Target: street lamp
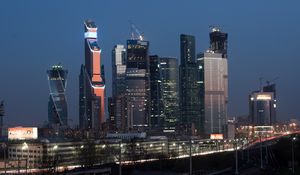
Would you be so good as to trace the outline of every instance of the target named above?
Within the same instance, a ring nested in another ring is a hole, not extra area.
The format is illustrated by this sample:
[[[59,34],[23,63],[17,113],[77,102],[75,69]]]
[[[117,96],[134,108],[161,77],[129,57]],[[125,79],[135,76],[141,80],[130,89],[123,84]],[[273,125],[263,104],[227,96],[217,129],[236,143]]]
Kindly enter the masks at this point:
[[[56,154],[55,156],[54,151],[58,149],[58,145],[54,145],[52,148],[52,157],[54,165],[54,172],[56,172],[56,162],[55,158]]]
[[[2,145],[4,156],[4,172],[6,175],[6,150],[7,146],[6,143],[3,143]]]
[[[292,172],[294,175],[295,169],[294,156],[294,141],[296,141],[296,137],[293,137],[292,140]]]
[[[238,139],[236,139],[233,144],[234,144],[235,152],[235,161],[236,167],[235,165],[236,170],[235,168],[235,174],[238,175],[239,174],[238,169]]]
[[[21,158],[23,158],[23,150],[27,149],[27,153],[26,164],[26,175],[27,173],[27,168],[29,155],[29,151],[28,146],[26,142],[24,142],[22,147],[22,151]]]

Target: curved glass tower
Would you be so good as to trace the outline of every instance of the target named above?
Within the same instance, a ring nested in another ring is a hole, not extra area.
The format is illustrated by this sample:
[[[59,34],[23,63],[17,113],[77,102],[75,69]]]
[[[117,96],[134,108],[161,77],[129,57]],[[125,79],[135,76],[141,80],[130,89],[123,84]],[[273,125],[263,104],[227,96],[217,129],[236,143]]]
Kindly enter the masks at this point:
[[[53,65],[51,69],[47,71],[49,88],[50,92],[48,106],[48,118],[49,124],[51,127],[56,126],[67,126],[68,116],[66,97],[65,94],[67,82],[67,77],[68,71],[63,69],[64,68],[60,65]]]

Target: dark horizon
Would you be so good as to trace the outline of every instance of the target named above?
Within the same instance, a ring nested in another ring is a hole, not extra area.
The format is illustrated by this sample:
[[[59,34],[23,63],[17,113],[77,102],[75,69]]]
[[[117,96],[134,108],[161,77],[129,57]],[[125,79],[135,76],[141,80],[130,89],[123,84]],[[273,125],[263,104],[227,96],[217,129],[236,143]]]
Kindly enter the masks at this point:
[[[85,2],[61,1],[41,2],[32,0],[23,2],[15,1],[2,1],[0,8],[0,19],[4,25],[0,30],[0,57],[2,61],[0,78],[2,82],[0,88],[0,100],[4,100],[6,113],[3,121],[10,126],[20,125],[27,126],[34,126],[43,124],[47,119],[47,108],[49,93],[46,71],[53,65],[60,63],[69,73],[66,93],[68,106],[69,119],[72,119],[71,125],[78,124],[79,75],[80,71],[80,66],[84,61],[84,31],[83,24],[86,19],[93,19],[98,27],[98,39],[102,53],[102,58],[105,69],[107,92],[107,97],[111,96],[111,52],[115,44],[126,44],[126,39],[130,38],[130,20],[144,33],[145,37],[150,43],[150,55],[175,56],[179,61],[180,55],[180,46],[179,37],[182,32],[196,36],[196,53],[203,52],[209,47],[209,25],[219,25],[228,35],[229,102],[229,117],[233,117],[248,114],[248,95],[253,91],[259,89],[259,78],[264,77],[263,82],[279,77],[275,82],[277,86],[278,112],[277,116],[278,120],[285,120],[289,118],[295,118],[300,119],[300,109],[297,103],[300,97],[298,76],[300,72],[297,50],[300,50],[300,25],[295,21],[299,21],[300,13],[298,9],[300,2],[282,3],[278,0],[271,3],[258,1],[229,3],[228,2],[194,1],[187,3],[176,2],[169,0],[163,2],[157,1],[146,2],[134,1],[126,2],[120,1],[104,2],[96,1],[89,3]],[[142,7],[148,7],[142,10],[138,10]]]

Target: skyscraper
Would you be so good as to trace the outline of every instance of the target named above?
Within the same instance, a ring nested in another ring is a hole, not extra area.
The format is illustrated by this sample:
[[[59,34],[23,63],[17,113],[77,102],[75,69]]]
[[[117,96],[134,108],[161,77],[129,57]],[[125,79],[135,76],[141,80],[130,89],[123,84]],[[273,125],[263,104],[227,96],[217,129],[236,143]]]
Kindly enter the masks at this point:
[[[202,134],[203,130],[203,119],[201,105],[200,91],[200,87],[199,80],[200,76],[196,62],[195,53],[195,40],[194,36],[181,34],[180,37],[181,60],[180,71],[180,100],[181,120],[183,123],[190,124],[195,126],[196,130],[192,131],[191,135],[192,134]]]
[[[151,128],[156,130],[160,129],[159,130],[163,128],[164,122],[163,108],[162,99],[161,79],[160,64],[160,57],[156,55],[153,55],[149,57],[150,63],[150,110],[150,118]]]
[[[179,99],[178,84],[179,78],[178,66],[178,62],[177,58],[165,57],[161,57],[160,60],[160,65],[159,63],[160,70],[161,90],[162,108],[165,119],[164,120],[164,132],[175,132],[175,129],[176,125],[180,118],[179,117]]]
[[[148,57],[149,42],[142,40],[142,37],[138,38],[134,38],[127,40],[127,49],[126,72],[126,100],[127,104],[128,124],[128,128],[138,129],[139,130],[143,130],[149,126],[149,113],[150,115],[149,106],[150,95],[149,70],[149,55]]]
[[[261,126],[267,125],[268,126],[275,124],[276,122],[277,101],[276,96],[276,84],[270,84],[268,83],[267,85],[262,87],[260,91],[253,91],[249,96],[249,120],[252,125]]]
[[[68,71],[63,69],[64,68],[60,65],[53,65],[51,69],[47,71],[49,88],[50,92],[48,106],[48,120],[50,127],[63,126],[67,126],[68,124],[68,114],[65,90],[66,92],[67,78]]]
[[[105,90],[104,73],[103,66],[101,66],[101,60],[100,53],[101,55],[101,50],[98,44],[97,37],[97,27],[94,22],[90,20],[86,20],[84,23],[84,27],[85,31],[84,35],[85,51],[85,65],[81,65],[81,72],[79,77],[80,89],[79,105],[80,123],[80,127],[83,129],[100,129],[102,124],[105,122]]]
[[[276,101],[274,98],[274,94],[273,92],[253,91],[249,97],[249,110],[250,116],[249,114],[251,124],[257,126],[270,126],[274,124],[276,119],[275,120],[276,108]]]
[[[112,97],[110,103],[110,113],[111,119],[110,120],[112,125],[114,129],[119,130],[125,130],[126,128],[126,120],[127,116],[126,105],[125,95],[126,89],[126,80],[125,82],[126,74],[126,50],[124,46],[125,45],[116,45],[112,51]],[[112,117],[113,117],[115,118],[113,120]]]
[[[211,48],[203,54],[199,54],[197,60],[201,78],[199,82],[203,87],[201,93],[204,98],[204,106],[205,124],[205,128],[206,134],[215,134],[213,133],[225,134],[225,125],[227,121],[227,115],[228,93],[228,84],[227,45],[227,34],[222,32],[217,28],[213,28],[210,34],[210,42]]]

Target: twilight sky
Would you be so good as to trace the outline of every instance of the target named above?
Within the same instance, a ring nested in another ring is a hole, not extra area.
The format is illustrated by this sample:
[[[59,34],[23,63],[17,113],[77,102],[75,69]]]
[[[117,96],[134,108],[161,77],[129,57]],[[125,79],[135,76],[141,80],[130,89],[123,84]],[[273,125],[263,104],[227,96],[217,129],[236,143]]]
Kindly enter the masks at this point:
[[[63,0],[1,0],[0,5],[0,71],[0,99],[5,100],[6,110],[5,123],[10,126],[20,125],[31,126],[40,125],[47,121],[47,105],[49,92],[46,71],[53,64],[61,63],[69,72],[67,90],[67,96],[69,111],[70,125],[78,124],[78,77],[81,65],[84,61],[83,24],[84,19],[93,19],[98,27],[98,38],[102,52],[102,59],[106,69],[107,89],[107,96],[111,94],[111,50],[115,44],[124,44],[130,33],[130,26],[128,21],[132,21],[144,34],[146,39],[150,41],[150,54],[157,54],[161,56],[174,56],[179,58],[179,37],[181,33],[196,35],[197,53],[206,50],[209,45],[208,34],[210,25],[220,25],[229,35],[229,115],[230,117],[248,114],[248,103],[247,99],[250,92],[259,88],[259,77],[264,77],[264,81],[279,77],[277,81],[278,101],[278,118],[281,120],[293,117],[300,119],[300,108],[299,104],[300,94],[300,68],[300,52],[300,1],[262,0],[243,1],[235,0],[189,0],[185,1],[177,0],[111,0],[107,1],[101,0]]]

